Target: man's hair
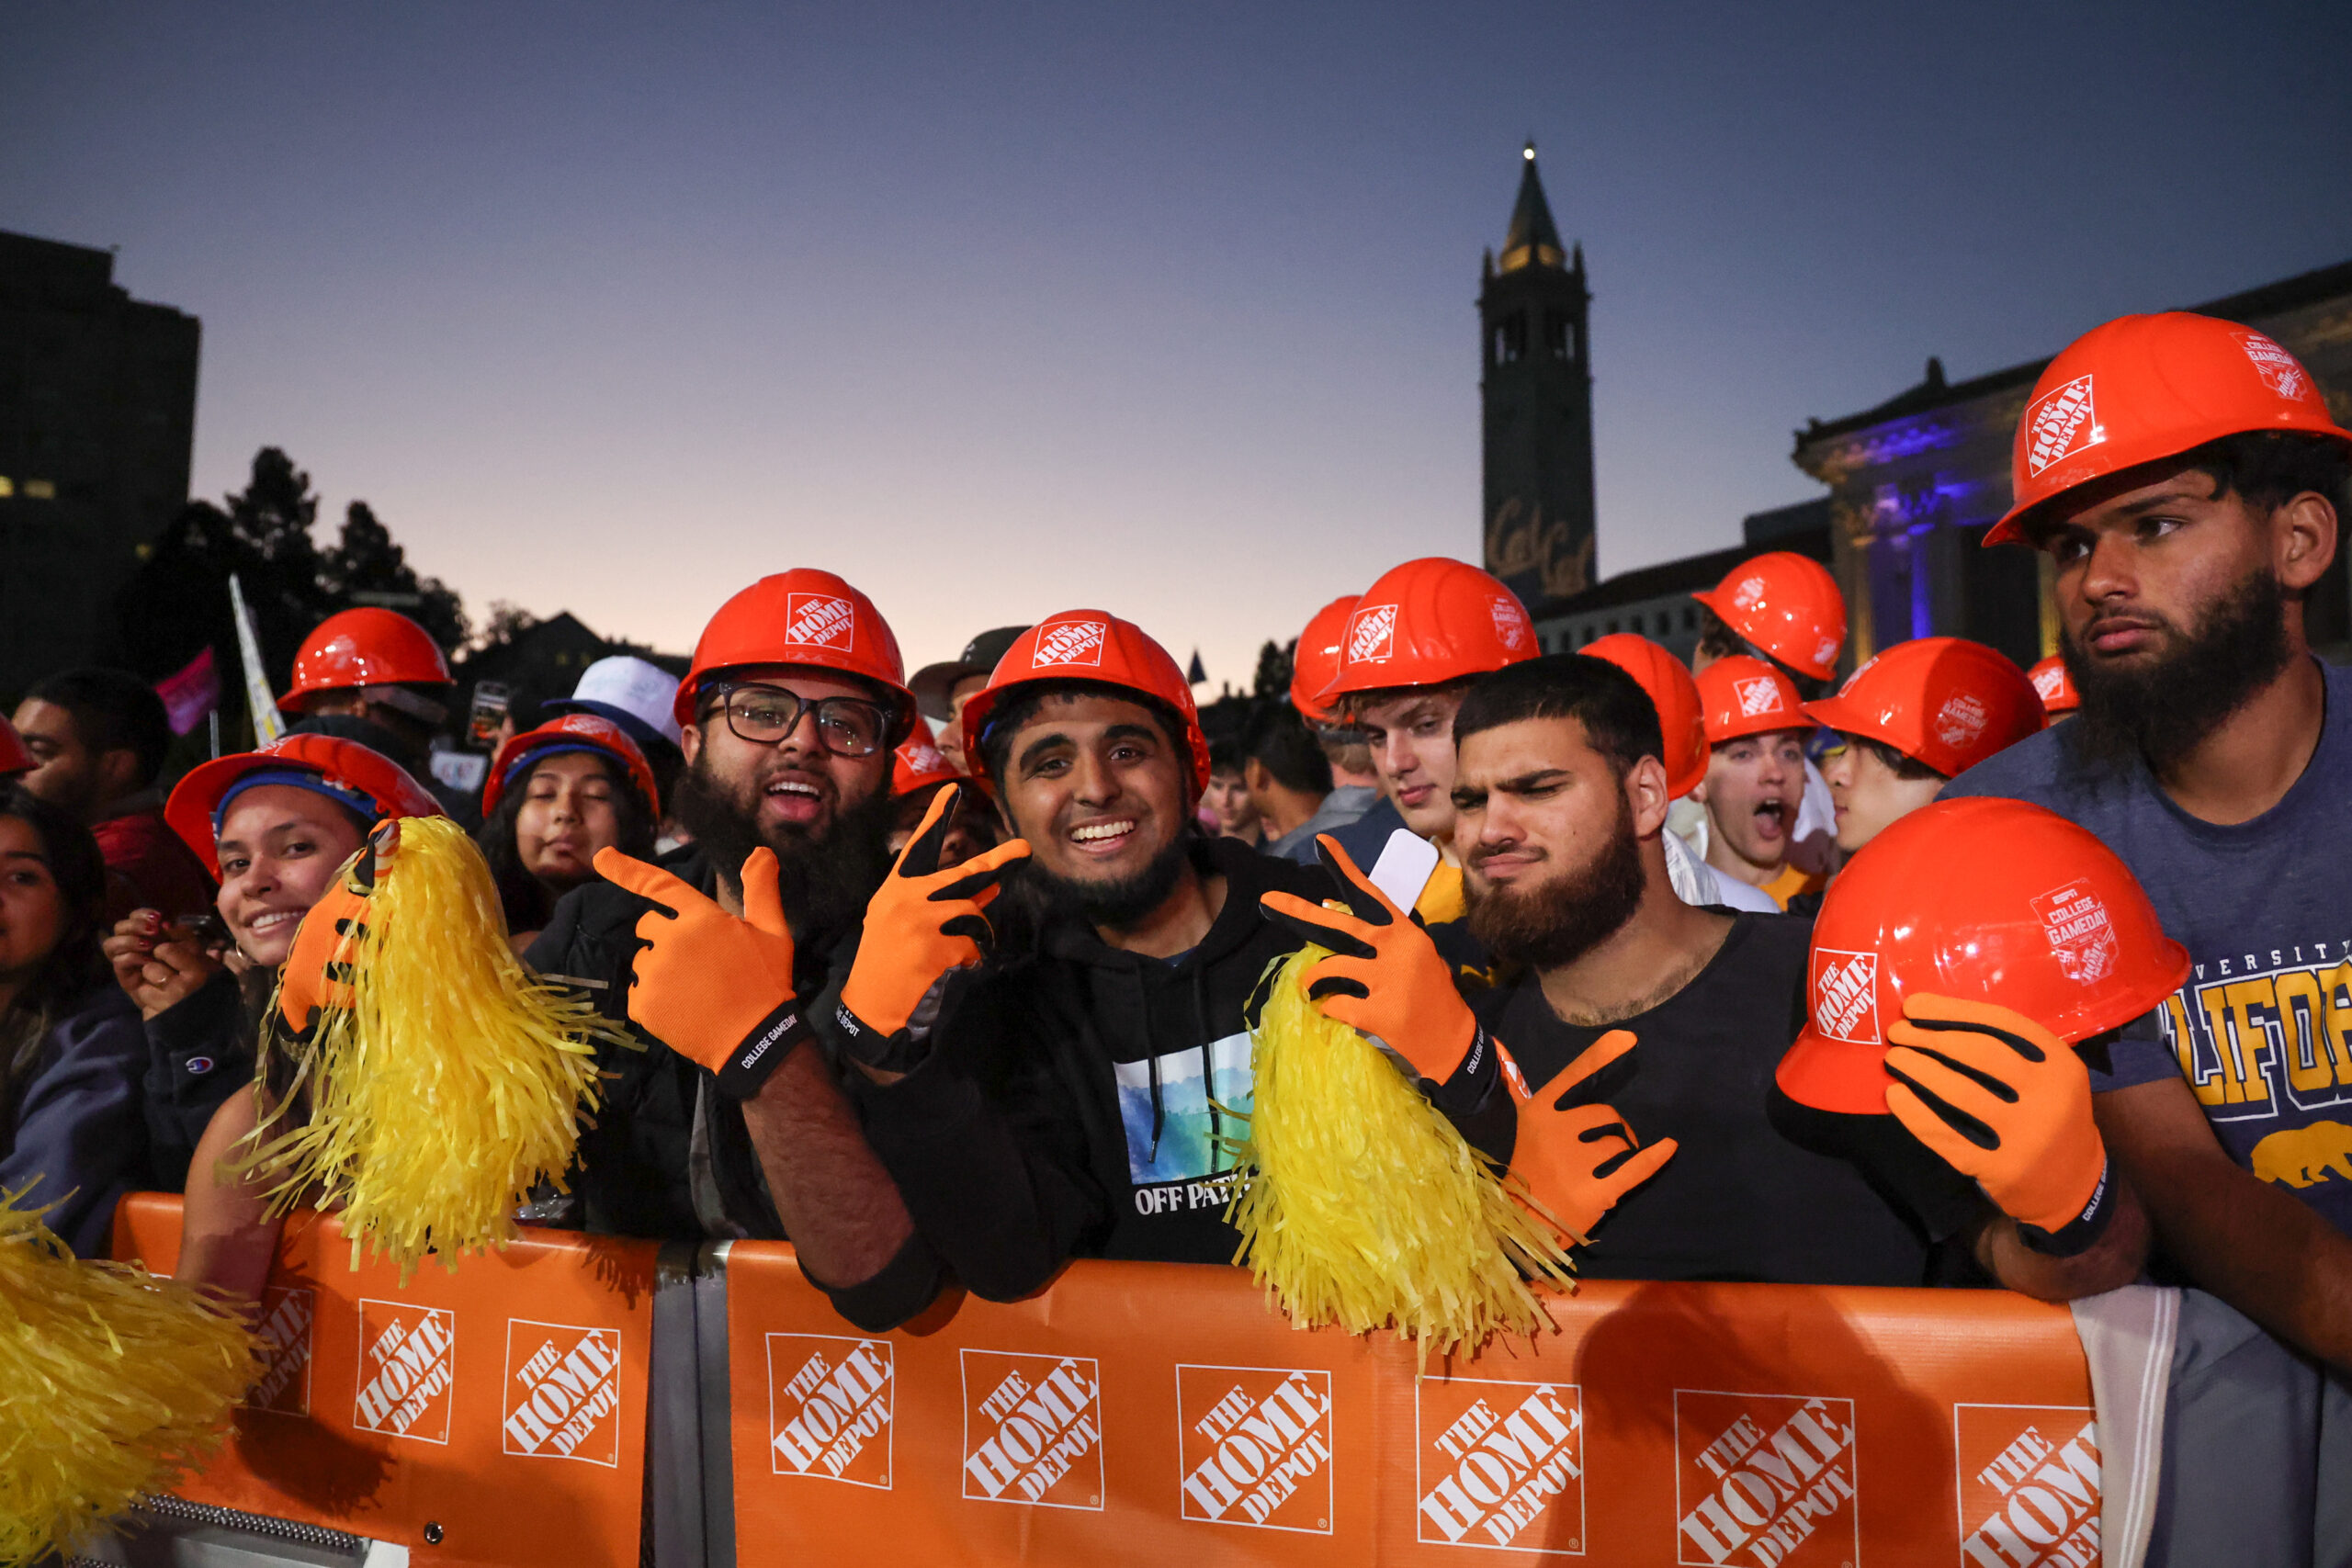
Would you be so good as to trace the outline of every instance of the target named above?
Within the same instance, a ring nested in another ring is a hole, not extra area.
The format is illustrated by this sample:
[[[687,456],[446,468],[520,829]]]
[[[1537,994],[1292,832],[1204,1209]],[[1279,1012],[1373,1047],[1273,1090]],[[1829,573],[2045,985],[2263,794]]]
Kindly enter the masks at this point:
[[[1423,685],[1405,685],[1372,689],[1341,694],[1331,703],[1336,716],[1343,724],[1354,725],[1367,707],[1404,698],[1465,694],[1487,677],[1474,674]]]
[[[1575,719],[1583,726],[1591,747],[1607,759],[1619,780],[1644,756],[1663,761],[1663,739],[1657,713],[1645,691],[1631,675],[1606,660],[1577,654],[1554,654],[1514,664],[1484,677],[1471,691],[1455,716],[1453,737],[1457,749],[1473,734],[1510,724],[1538,719]]]
[[[1210,769],[1212,776],[1229,776],[1238,778],[1242,774],[1247,755],[1242,741],[1237,739],[1226,738],[1213,740],[1210,745]]]
[[[174,737],[162,699],[143,679],[124,670],[88,666],[54,673],[37,682],[26,696],[56,705],[71,715],[78,738],[91,751],[129,750],[134,754],[138,770],[134,789],[144,789],[155,782]]]
[[[2190,469],[2206,475],[2214,482],[2214,501],[2236,493],[2253,509],[2266,516],[2294,497],[2307,491],[2320,493],[2336,512],[2339,525],[2338,550],[2348,547],[2340,530],[2352,525],[2352,449],[2335,438],[2297,432],[2257,431],[2229,435],[2190,450],[2179,459]]]
[[[1286,703],[1269,704],[1252,719],[1245,734],[1242,749],[1245,759],[1263,765],[1277,783],[1286,789],[1320,795],[1329,794],[1332,787],[1331,766],[1321,746],[1296,711]]]
[[[1847,745],[1867,748],[1883,766],[1901,779],[1908,781],[1948,780],[1950,776],[1883,741],[1847,732],[1839,732]]]
[[[1186,728],[1173,708],[1163,701],[1130,687],[1109,682],[1079,679],[1058,679],[1023,683],[999,701],[989,715],[981,738],[983,761],[989,778],[1001,784],[1006,773],[1013,735],[1050,699],[1103,696],[1141,705],[1153,716],[1180,762],[1188,781],[1192,773]]]
[[[1716,660],[1742,654],[1764,661],[1791,681],[1803,701],[1819,700],[1829,693],[1834,682],[1810,675],[1779,660],[1761,648],[1743,638],[1716,615],[1711,607],[1700,605],[1702,626],[1696,650]]]

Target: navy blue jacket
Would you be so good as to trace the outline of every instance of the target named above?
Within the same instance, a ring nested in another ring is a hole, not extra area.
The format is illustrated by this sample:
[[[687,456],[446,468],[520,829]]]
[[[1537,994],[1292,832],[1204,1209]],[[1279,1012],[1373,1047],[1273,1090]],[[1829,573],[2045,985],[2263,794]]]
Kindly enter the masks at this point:
[[[17,1098],[0,1157],[0,1188],[16,1192],[39,1179],[25,1201],[33,1208],[53,1205],[44,1221],[80,1257],[104,1257],[108,1252],[112,1217],[118,1201],[128,1191],[153,1184],[141,1082],[148,1066],[148,1043],[138,1009],[111,980],[94,988],[52,1025],[40,1045]]]

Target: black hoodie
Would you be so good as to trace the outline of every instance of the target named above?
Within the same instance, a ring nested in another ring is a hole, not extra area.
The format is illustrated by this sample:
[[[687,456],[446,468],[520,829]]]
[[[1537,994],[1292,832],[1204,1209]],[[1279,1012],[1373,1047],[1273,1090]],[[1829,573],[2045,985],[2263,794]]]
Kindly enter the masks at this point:
[[[1248,1111],[1253,1096],[1249,1032],[1266,970],[1302,943],[1289,929],[1262,917],[1260,895],[1279,888],[1315,900],[1333,894],[1323,870],[1264,857],[1235,840],[1196,841],[1195,869],[1226,879],[1223,906],[1199,946],[1169,961],[1113,949],[1082,923],[1050,927],[1034,956],[1006,961],[978,976],[947,1012],[929,1060],[894,1086],[862,1091],[870,1142],[898,1182],[921,1234],[978,1295],[1009,1300],[1036,1290],[1070,1256],[1230,1264],[1240,1238],[1223,1218],[1232,1184],[1232,1153],[1222,1142],[1247,1130],[1227,1111]]]

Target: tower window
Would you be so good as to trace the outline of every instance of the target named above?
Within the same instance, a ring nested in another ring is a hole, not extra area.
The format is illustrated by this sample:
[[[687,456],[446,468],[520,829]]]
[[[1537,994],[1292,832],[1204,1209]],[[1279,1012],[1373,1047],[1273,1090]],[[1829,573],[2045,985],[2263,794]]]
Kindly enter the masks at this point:
[[[1567,360],[1570,356],[1567,317],[1564,311],[1546,311],[1544,323],[1545,350],[1550,357],[1556,360]]]
[[[1499,322],[1495,330],[1495,356],[1498,362],[1507,364],[1519,362],[1525,356],[1527,346],[1527,320],[1524,312],[1515,311]]]

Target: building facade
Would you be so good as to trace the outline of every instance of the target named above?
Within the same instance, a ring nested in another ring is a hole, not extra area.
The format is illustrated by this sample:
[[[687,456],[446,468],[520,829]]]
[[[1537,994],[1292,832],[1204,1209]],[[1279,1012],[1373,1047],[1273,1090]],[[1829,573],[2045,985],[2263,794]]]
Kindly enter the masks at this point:
[[[2021,548],[1980,549],[1983,534],[2011,504],[2009,465],[2012,434],[2045,358],[1953,384],[1933,358],[1922,382],[1872,409],[1826,423],[1816,419],[1796,434],[1792,461],[1827,487],[1833,568],[1847,599],[1852,628],[1849,657],[1857,662],[1891,643],[1933,635],[1964,636],[1990,644],[2025,664],[2056,649],[2057,626],[2045,556]],[[2258,329],[2297,355],[2315,378],[2339,423],[2352,420],[2352,264],[2347,262],[2188,309]],[[2343,540],[2333,567],[2307,602],[2311,640],[2338,659],[2352,651],[2352,540]]]
[[[1691,593],[1716,586],[1736,566],[1766,550],[1790,551],[1828,563],[1832,555],[1827,500],[1818,499],[1749,515],[1742,523],[1742,543],[1736,547],[1672,560],[1623,574],[1548,607],[1533,623],[1540,648],[1547,653],[1577,651],[1599,637],[1623,632],[1647,637],[1687,662],[1695,650],[1702,626],[1701,609]]]
[[[1589,331],[1589,293],[1580,246],[1565,248],[1544,197],[1532,141],[1523,150],[1522,178],[1502,251],[1486,253],[1478,307],[1481,326],[1484,542],[1486,569],[1509,584],[1538,616],[1552,604],[1582,593],[1596,581],[1594,477]]]
[[[111,595],[135,567],[139,553],[186,502],[189,480],[200,332],[197,319],[168,307],[134,300],[112,280],[112,255],[107,252],[0,231],[0,695],[12,694],[47,671],[97,658],[108,636]]]

